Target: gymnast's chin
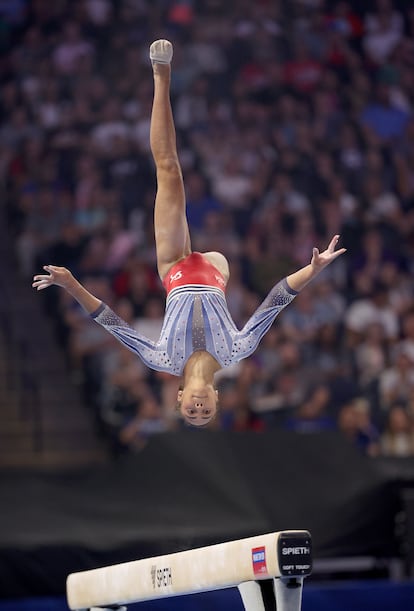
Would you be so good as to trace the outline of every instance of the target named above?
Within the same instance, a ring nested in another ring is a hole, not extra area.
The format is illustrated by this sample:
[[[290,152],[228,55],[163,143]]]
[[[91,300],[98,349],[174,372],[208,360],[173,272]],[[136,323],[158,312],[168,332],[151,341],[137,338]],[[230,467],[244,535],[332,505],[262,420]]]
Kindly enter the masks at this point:
[[[179,389],[177,397],[177,408],[186,423],[192,426],[204,426],[210,423],[216,416],[218,408],[218,391],[214,388],[212,384],[193,384],[189,383]]]

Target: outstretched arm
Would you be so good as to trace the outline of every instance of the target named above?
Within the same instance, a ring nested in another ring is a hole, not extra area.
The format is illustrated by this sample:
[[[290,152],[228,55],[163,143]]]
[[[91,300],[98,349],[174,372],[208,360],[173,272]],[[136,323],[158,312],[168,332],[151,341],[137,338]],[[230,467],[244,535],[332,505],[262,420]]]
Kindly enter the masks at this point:
[[[320,253],[317,248],[313,248],[312,258],[310,264],[288,276],[287,276],[286,280],[289,287],[296,292],[300,291],[327,266],[346,251],[345,247],[335,251],[340,235],[335,235],[332,239],[327,249]]]
[[[81,306],[90,314],[94,312],[100,307],[102,302],[88,291],[72,274],[67,268],[50,265],[47,265],[42,268],[48,273],[34,276],[32,286],[38,290],[43,290],[54,284],[63,288],[76,299]]]
[[[50,286],[55,285],[62,287],[91,315],[94,320],[108,331],[130,350],[138,355],[149,368],[172,373],[172,364],[166,352],[158,347],[156,343],[143,336],[115,313],[105,304],[89,292],[71,273],[67,268],[48,265],[43,268],[49,273],[34,276],[32,286],[38,290],[42,290]]]
[[[235,361],[248,357],[254,352],[262,338],[278,315],[313,278],[336,258],[345,252],[345,248],[334,251],[340,237],[336,234],[331,241],[327,249],[321,253],[314,247],[310,264],[285,278],[275,285],[259,307],[250,318],[241,331],[237,332],[234,337],[232,351]]]

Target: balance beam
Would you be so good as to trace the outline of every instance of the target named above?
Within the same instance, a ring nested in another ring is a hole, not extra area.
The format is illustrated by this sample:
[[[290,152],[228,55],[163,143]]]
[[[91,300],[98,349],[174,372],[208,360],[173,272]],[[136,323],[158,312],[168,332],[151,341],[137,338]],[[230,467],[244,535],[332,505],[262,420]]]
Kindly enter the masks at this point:
[[[71,611],[78,611],[95,608],[115,609],[125,604],[234,587],[238,587],[246,611],[265,611],[269,608],[262,582],[273,580],[273,596],[276,601],[278,611],[299,611],[301,604],[303,578],[311,573],[312,567],[311,537],[308,531],[291,531],[276,532],[155,557],[70,574],[67,579],[67,602]]]

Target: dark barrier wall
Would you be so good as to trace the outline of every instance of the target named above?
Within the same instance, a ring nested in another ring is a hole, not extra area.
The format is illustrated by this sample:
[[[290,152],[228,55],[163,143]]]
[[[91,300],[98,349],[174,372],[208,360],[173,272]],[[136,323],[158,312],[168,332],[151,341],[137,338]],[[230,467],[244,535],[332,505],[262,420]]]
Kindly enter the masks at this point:
[[[302,436],[274,431],[267,433],[224,433],[186,432],[155,437],[141,453],[101,468],[65,473],[0,473],[1,505],[0,558],[0,591],[2,597],[63,594],[67,572],[165,553],[276,530],[300,528],[311,530],[316,558],[363,555],[390,556],[395,554],[394,518],[399,506],[395,483],[398,478],[395,469],[387,470],[382,463],[363,457],[336,434]],[[413,472],[411,462],[405,472]]]

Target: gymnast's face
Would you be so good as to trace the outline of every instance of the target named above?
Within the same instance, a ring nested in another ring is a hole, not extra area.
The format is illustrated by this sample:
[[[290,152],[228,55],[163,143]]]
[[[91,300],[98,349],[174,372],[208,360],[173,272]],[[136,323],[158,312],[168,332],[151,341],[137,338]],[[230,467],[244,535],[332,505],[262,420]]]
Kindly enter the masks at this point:
[[[187,423],[196,426],[202,426],[209,423],[217,412],[217,408],[218,394],[212,385],[200,385],[194,386],[190,385],[186,385],[183,389],[178,391],[177,399],[179,403],[180,412]]]

